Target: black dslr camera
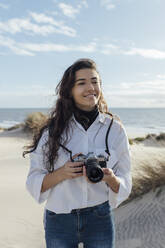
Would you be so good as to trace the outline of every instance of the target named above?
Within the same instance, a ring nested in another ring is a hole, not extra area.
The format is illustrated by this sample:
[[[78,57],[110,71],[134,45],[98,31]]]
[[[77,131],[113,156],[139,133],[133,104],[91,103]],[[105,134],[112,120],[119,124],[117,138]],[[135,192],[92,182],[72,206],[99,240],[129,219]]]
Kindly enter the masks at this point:
[[[96,183],[101,181],[104,175],[104,174],[101,168],[106,168],[106,166],[107,158],[105,156],[101,155],[96,156],[93,152],[89,152],[87,155],[83,155],[83,154],[78,155],[75,159],[72,160],[75,162],[83,162],[86,168],[86,173],[88,178],[91,182]]]

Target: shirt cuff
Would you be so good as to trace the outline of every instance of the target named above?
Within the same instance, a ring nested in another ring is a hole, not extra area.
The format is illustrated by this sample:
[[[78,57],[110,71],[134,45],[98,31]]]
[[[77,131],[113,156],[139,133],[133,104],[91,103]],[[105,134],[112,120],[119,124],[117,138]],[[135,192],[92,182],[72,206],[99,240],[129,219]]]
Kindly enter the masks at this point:
[[[35,176],[35,180],[33,181],[33,185],[30,181],[32,180],[29,179],[26,183],[26,187],[29,192],[36,201],[40,204],[44,202],[44,201],[48,199],[48,195],[49,195],[51,189],[49,189],[46,191],[42,193],[41,192],[42,183],[44,178],[46,174],[42,174],[42,175]]]
[[[114,192],[109,186],[109,201],[112,208],[113,210],[113,208],[117,208],[122,202],[126,200],[131,192],[131,186],[132,188],[131,184],[126,186],[125,179],[118,176],[116,176],[120,182],[119,190],[118,193]]]

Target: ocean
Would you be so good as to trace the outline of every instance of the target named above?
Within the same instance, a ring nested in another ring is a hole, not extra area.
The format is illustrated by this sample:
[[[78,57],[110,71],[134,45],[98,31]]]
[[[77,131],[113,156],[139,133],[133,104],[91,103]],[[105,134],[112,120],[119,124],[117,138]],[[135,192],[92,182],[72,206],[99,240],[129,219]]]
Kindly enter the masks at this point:
[[[127,131],[129,135],[130,134],[136,133],[138,135],[142,135],[150,133],[153,133],[158,134],[162,132],[165,132],[165,108],[112,108],[111,107],[110,112],[119,116]],[[23,122],[27,116],[29,114],[33,112],[41,112],[45,114],[49,112],[49,109],[37,108],[25,108],[27,109],[19,108],[10,108],[12,109],[5,108],[7,109],[0,108],[0,127],[6,127],[4,128],[10,127],[19,123]]]

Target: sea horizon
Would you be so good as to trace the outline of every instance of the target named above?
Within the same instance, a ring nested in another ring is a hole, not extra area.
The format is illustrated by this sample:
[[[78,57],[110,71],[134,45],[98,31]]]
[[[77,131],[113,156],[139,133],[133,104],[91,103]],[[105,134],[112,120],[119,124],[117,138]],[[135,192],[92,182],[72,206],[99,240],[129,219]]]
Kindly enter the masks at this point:
[[[165,108],[143,108],[139,107],[137,108],[125,107],[127,108],[121,107],[122,108],[116,107],[111,107],[113,108],[109,108],[109,110],[112,114],[116,114],[121,120],[128,134],[132,136],[134,136],[133,134],[137,134],[135,136],[142,136],[146,135],[150,133],[158,134],[164,132],[165,132]],[[48,114],[51,110],[53,108],[38,108],[32,107],[34,108],[0,108],[0,127],[3,128],[8,128],[20,123],[24,122],[24,121],[29,114],[35,112],[41,112],[45,114]]]

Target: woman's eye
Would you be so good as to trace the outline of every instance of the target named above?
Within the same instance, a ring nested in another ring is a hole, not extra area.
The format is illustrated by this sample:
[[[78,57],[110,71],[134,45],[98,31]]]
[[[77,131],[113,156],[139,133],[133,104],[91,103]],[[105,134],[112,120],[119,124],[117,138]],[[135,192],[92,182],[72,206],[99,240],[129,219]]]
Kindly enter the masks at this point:
[[[93,81],[92,83],[97,84],[98,82],[97,81]]]
[[[80,83],[77,84],[79,85],[84,85],[85,83],[84,82],[80,82]]]

